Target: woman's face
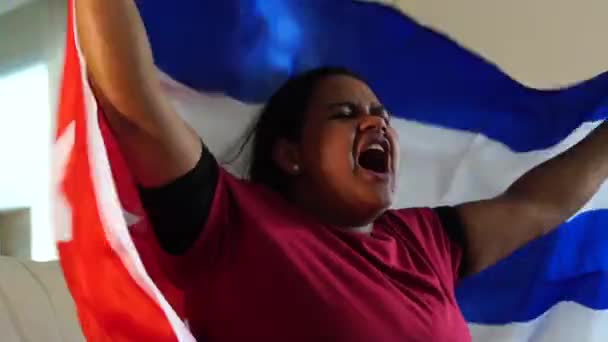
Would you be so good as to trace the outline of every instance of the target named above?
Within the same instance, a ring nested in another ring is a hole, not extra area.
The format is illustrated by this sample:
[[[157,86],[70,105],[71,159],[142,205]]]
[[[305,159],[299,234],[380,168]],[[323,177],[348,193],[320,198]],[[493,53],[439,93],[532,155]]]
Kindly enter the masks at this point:
[[[299,173],[295,178],[294,199],[302,205],[315,212],[325,222],[346,227],[354,227],[369,224],[391,205],[395,192],[399,150],[397,135],[391,126],[389,115],[371,89],[364,83],[350,76],[335,75],[327,77],[317,85],[308,107],[300,141],[296,147],[298,163],[300,168]]]

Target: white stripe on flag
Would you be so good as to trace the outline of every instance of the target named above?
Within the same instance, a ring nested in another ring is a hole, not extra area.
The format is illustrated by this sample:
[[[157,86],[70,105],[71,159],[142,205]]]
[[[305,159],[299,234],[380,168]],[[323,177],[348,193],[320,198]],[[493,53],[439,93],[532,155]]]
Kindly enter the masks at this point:
[[[580,140],[600,123],[587,123],[578,128],[560,143],[550,148],[526,153],[516,153],[500,143],[478,134],[438,127],[401,119],[393,119],[393,124],[400,136],[401,154],[401,167],[399,177],[399,193],[394,207],[412,207],[446,205],[493,197],[501,193],[516,179],[531,168],[563,151]],[[171,80],[164,73],[162,77],[165,91],[173,101],[178,111],[201,135],[209,148],[216,156],[221,156],[235,147],[235,142],[242,137],[246,128],[263,106],[246,104],[222,95],[200,93]],[[608,197],[605,185],[581,211],[585,211],[601,208],[608,208]],[[237,173],[242,174],[244,160],[235,163]]]
[[[54,237],[56,241],[66,242],[72,240],[72,210],[63,192],[60,187],[63,180],[66,168],[70,158],[75,141],[75,122],[70,122],[61,135],[56,141],[53,147],[53,167],[52,171],[53,181],[53,186],[52,190],[54,195],[53,207],[53,217],[55,232]]]
[[[398,199],[394,207],[434,206],[457,203],[491,197],[499,194],[521,175],[540,163],[558,154],[579,141],[600,123],[587,123],[578,128],[560,143],[550,148],[526,153],[515,153],[504,145],[479,134],[442,128],[396,118],[393,124],[399,133],[402,152]],[[476,324],[469,324],[474,341],[511,341],[515,342],[534,341],[603,341],[608,334],[608,311],[596,311],[572,302],[563,302],[557,304],[541,316],[529,322],[492,326]],[[165,90],[183,116],[201,135],[213,153],[220,155],[234,148],[234,141],[239,139],[262,106],[246,104],[225,96],[200,93],[176,83],[164,76]],[[605,185],[580,212],[608,207],[608,190]],[[236,163],[236,172],[242,174],[244,159]]]
[[[504,325],[492,325],[468,324],[474,341],[511,342],[572,342],[576,341],[599,342],[605,342],[608,335],[608,311],[593,310],[573,302],[562,302],[553,307],[541,316],[532,321],[521,323],[512,323]]]

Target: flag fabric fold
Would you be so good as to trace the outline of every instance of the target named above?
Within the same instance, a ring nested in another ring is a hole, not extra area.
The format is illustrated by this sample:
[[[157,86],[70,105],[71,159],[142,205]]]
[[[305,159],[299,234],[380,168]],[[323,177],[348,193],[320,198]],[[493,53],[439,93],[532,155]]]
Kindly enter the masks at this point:
[[[158,275],[161,263],[155,255],[161,255],[150,234],[136,234],[135,226],[130,232],[123,214],[125,204],[138,208],[134,190],[128,172],[120,173],[124,165],[108,131],[101,116],[86,77],[86,64],[79,50],[74,22],[74,0],[70,0],[64,70],[57,121],[57,140],[54,151],[56,178],[55,222],[58,249],[61,263],[68,286],[75,301],[84,335],[91,341],[195,341],[165,297],[173,292],[168,288],[164,297],[158,286],[167,283],[161,278],[156,278],[156,285],[150,276]],[[145,220],[141,220],[139,229],[145,229]],[[147,257],[148,262],[144,268],[142,257]]]
[[[608,114],[608,73],[563,89],[537,90],[519,84],[492,64],[431,29],[421,26],[397,9],[375,3],[350,0],[239,0],[207,1],[185,0],[176,5],[155,1],[137,2],[147,29],[166,95],[172,99],[179,113],[188,120],[218,157],[227,154],[273,91],[291,75],[322,65],[343,65],[364,76],[395,117],[393,123],[400,134],[403,153],[397,207],[454,204],[497,195],[521,174],[579,141]],[[86,79],[86,62],[80,52],[74,27],[73,0],[71,0],[63,81],[55,147],[57,239],[61,261],[85,334],[90,340],[159,341],[193,341],[181,304],[183,297],[167,276],[173,260],[162,252],[151,231],[129,172]],[[531,243],[480,274],[463,280],[457,292],[459,303],[476,341],[605,341],[608,337],[608,251],[608,188],[603,187],[585,207],[555,232]]]

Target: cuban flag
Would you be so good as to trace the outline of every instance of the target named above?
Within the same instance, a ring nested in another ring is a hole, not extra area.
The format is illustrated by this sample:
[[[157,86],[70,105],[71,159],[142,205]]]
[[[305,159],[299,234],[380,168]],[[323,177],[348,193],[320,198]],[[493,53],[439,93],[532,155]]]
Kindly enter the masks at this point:
[[[403,156],[397,207],[448,205],[495,196],[526,171],[584,138],[608,113],[608,73],[567,88],[543,91],[522,86],[489,62],[442,35],[413,21],[398,8],[369,1],[343,0],[185,0],[170,4],[165,1],[139,1],[166,95],[173,100],[176,108],[199,132],[218,159],[229,158],[243,133],[271,93],[291,75],[322,65],[345,66],[364,76],[395,117],[394,124],[400,133]],[[74,28],[74,4],[71,0],[64,73],[54,153],[56,233],[61,261],[86,336],[92,341],[194,341],[181,307],[182,295],[163,275],[162,269],[171,262],[156,243],[129,172],[102,115],[86,77],[86,66]],[[608,189],[604,186],[581,211],[553,233],[531,243],[479,274],[462,280],[456,294],[475,341],[608,341]],[[244,165],[238,161],[229,165],[232,171],[239,173]]]

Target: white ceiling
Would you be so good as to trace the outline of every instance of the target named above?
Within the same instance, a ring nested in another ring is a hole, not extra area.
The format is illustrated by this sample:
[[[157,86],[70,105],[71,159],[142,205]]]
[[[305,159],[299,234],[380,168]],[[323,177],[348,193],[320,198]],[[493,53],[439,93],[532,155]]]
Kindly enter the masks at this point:
[[[28,2],[33,1],[31,0],[0,0],[0,15],[1,15],[14,9]]]

